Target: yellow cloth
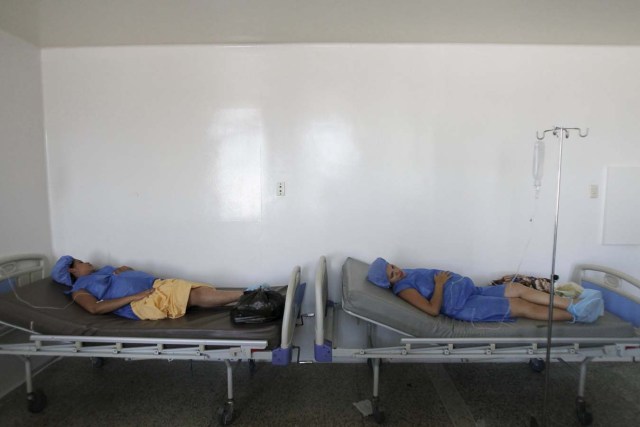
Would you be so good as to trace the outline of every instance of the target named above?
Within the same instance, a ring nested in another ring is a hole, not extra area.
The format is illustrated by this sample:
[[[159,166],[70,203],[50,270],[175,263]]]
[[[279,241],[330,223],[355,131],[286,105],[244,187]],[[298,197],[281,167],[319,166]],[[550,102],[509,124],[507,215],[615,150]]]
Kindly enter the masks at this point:
[[[190,293],[192,289],[204,286],[213,287],[207,284],[192,282],[180,279],[157,279],[153,284],[154,292],[148,296],[140,300],[131,303],[132,311],[142,320],[156,320],[168,318],[175,319],[183,316],[186,312]]]

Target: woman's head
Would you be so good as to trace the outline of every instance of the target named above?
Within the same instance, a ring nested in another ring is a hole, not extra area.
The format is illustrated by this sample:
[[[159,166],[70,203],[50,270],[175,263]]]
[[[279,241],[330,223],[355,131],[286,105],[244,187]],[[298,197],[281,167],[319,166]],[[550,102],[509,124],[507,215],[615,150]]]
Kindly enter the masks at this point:
[[[51,277],[57,282],[68,286],[72,286],[74,281],[79,277],[85,276],[94,272],[95,270],[91,263],[86,263],[76,259],[69,255],[65,255],[60,258],[52,268]]]
[[[69,272],[73,277],[77,278],[88,275],[94,272],[96,270],[91,263],[82,261],[75,258],[69,268]]]
[[[405,272],[395,265],[388,263],[384,258],[377,258],[371,265],[368,271],[367,279],[376,285],[383,288],[389,288],[400,280],[406,276]]]

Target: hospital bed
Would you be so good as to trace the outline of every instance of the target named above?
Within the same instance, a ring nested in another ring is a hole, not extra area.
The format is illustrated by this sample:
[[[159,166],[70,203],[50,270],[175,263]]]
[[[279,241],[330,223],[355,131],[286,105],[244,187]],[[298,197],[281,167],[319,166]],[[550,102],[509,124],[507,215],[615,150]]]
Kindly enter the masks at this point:
[[[45,258],[37,255],[24,255],[0,259],[0,284],[14,289],[0,294],[0,323],[6,327],[27,332],[30,337],[26,343],[0,345],[0,354],[16,355],[24,360],[29,412],[43,411],[47,398],[41,390],[34,390],[32,381],[31,358],[35,356],[86,357],[100,365],[101,358],[185,360],[216,361],[225,362],[227,375],[227,400],[218,411],[218,421],[224,425],[231,423],[234,415],[233,380],[232,361],[248,361],[250,368],[254,370],[256,361],[270,362],[274,365],[286,365],[292,362],[292,349],[300,349],[293,345],[293,331],[300,316],[300,308],[306,285],[300,283],[300,267],[296,266],[291,274],[288,286],[274,289],[286,294],[285,312],[282,320],[261,324],[234,325],[230,319],[230,307],[191,310],[183,318],[152,321],[134,321],[113,315],[92,315],[70,300],[63,292],[66,288],[45,275]]]
[[[316,320],[314,358],[319,362],[338,362],[365,358],[373,371],[373,396],[371,402],[372,414],[377,422],[385,419],[378,394],[380,360],[441,363],[486,362],[507,362],[528,361],[532,368],[539,371],[544,369],[544,358],[547,351],[548,322],[520,319],[514,322],[494,323],[474,323],[455,320],[444,316],[432,317],[412,306],[388,290],[377,287],[366,280],[369,264],[348,257],[342,268],[342,299],[339,303],[328,299],[328,285],[326,259],[321,257],[317,268],[315,282]],[[550,361],[580,362],[580,373],[576,409],[579,421],[585,425],[592,423],[592,416],[584,399],[587,365],[590,361],[640,362],[640,300],[625,290],[625,286],[640,288],[640,280],[605,267],[590,265],[580,265],[575,268],[573,280],[587,288],[600,289],[603,293],[607,311],[597,322],[590,324],[554,322]],[[340,311],[367,323],[368,346],[361,348],[342,348],[335,338],[338,334]],[[398,345],[389,347],[375,347],[374,333],[377,326],[400,334]]]

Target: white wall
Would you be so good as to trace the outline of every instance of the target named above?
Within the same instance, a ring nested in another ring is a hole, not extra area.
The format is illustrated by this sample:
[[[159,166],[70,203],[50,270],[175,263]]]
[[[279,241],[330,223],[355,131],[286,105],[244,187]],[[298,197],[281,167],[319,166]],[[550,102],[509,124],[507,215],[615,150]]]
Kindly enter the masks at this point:
[[[51,257],[52,247],[49,208],[47,190],[47,180],[40,57],[40,49],[0,30],[0,244],[0,257],[25,253],[38,253]],[[0,356],[0,397],[24,381],[24,363],[14,356]],[[0,336],[3,342],[25,342],[28,338],[27,334],[14,331],[7,335],[5,326],[0,325]],[[36,371],[48,361],[37,357],[32,368]]]
[[[529,220],[534,207],[530,161],[536,132],[556,125],[590,127],[588,139],[571,138],[565,145],[557,272],[566,280],[574,263],[601,263],[640,277],[639,246],[602,246],[601,237],[605,166],[640,164],[640,82],[640,48],[461,45],[276,45],[243,47],[198,46],[55,49],[43,50],[43,73],[54,248],[56,255],[69,253],[98,263],[127,264],[166,275],[177,275],[227,285],[285,281],[293,264],[303,265],[305,279],[312,280],[317,256],[327,254],[331,269],[331,294],[336,295],[340,267],[346,255],[369,261],[380,254],[404,266],[435,266],[469,275],[481,283],[517,269],[530,234],[532,239],[520,269],[526,274],[550,275],[558,143],[548,138],[545,179],[532,231]],[[589,199],[590,184],[600,184],[601,198]],[[276,182],[286,181],[286,197],[276,197]]]
[[[0,30],[0,210],[1,224],[0,229],[0,257],[22,253],[39,253],[50,256],[52,251],[50,218],[47,191],[47,177],[40,60],[40,50],[34,46]]]

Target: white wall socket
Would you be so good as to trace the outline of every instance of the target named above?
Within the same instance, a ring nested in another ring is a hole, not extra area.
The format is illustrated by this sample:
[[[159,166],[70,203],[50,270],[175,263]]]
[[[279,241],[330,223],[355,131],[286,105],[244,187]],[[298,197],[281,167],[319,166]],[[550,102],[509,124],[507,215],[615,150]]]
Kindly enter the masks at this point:
[[[279,196],[285,196],[285,182],[278,182],[277,184],[277,188],[276,195]]]

